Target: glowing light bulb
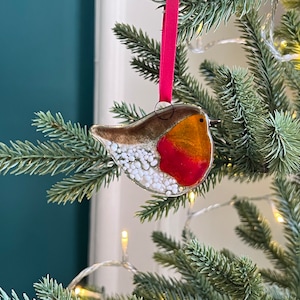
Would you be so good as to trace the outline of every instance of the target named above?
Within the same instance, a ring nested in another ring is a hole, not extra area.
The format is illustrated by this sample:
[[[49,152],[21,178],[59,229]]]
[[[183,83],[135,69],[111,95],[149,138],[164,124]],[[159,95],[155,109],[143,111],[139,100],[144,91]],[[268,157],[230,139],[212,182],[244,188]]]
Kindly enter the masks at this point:
[[[273,213],[275,218],[277,222],[282,223],[284,223],[284,219],[281,214],[277,211]]]
[[[100,293],[86,289],[80,286],[76,286],[74,290],[74,292],[77,297],[84,298],[98,299],[102,299],[102,297]]]
[[[192,191],[190,191],[188,195],[189,200],[190,204],[190,209],[192,209],[194,205],[195,201],[196,194]]]
[[[77,286],[76,288],[75,286],[74,293],[79,296],[81,292],[81,287]]]
[[[275,219],[278,223],[284,223],[284,219],[282,215],[280,213],[275,206],[273,202],[271,202],[271,204],[273,215]]]
[[[125,229],[123,232],[122,230],[121,237],[121,241],[123,254],[126,254],[127,253],[128,239],[128,233]]]
[[[279,41],[278,43],[274,42],[275,47],[277,47],[277,49],[281,52],[283,52],[286,48],[288,44],[287,41],[283,40]]]

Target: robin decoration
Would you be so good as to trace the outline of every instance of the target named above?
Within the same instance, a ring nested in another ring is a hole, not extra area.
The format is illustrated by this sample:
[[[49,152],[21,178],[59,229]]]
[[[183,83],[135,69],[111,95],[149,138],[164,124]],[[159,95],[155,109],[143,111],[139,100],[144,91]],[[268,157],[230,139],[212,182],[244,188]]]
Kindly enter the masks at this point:
[[[103,144],[116,163],[121,167],[128,177],[143,188],[156,194],[172,197],[178,196],[201,184],[205,179],[211,169],[213,161],[213,143],[209,128],[213,121],[199,108],[195,106],[183,104],[178,104],[169,106],[160,110],[151,113],[138,121],[128,125],[118,126],[108,126],[96,125],[92,126],[91,131],[92,135]]]

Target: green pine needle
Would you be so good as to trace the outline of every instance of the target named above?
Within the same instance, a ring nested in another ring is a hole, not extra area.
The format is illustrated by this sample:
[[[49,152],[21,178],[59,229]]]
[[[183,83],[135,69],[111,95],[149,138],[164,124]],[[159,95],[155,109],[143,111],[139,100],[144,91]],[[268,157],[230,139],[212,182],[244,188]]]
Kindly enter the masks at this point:
[[[300,195],[300,191],[299,184],[291,181],[289,179],[275,178],[273,185],[277,199],[276,205],[279,212],[282,216],[284,220],[284,231],[286,239],[287,255],[289,259],[290,263],[286,269],[286,273],[289,277],[289,283],[292,287],[298,297],[300,297],[300,272],[299,274],[300,266],[300,207],[299,203]]]
[[[221,146],[217,151],[220,151],[219,155],[226,155],[228,160],[232,160],[232,164],[231,172],[236,178],[239,173],[243,178],[247,173],[247,177],[257,176],[265,172],[263,157],[260,152],[260,146],[257,139],[257,130],[263,125],[264,119],[267,115],[265,105],[262,103],[253,90],[253,78],[249,75],[245,69],[237,68],[230,69],[224,66],[210,66],[210,73],[214,73],[212,81],[212,75],[210,75],[211,85],[215,93],[222,111],[220,118],[222,120],[221,124],[217,127],[219,139],[223,139],[226,143],[222,150]]]
[[[182,281],[186,282],[195,289],[194,297],[201,299],[203,298],[207,299],[222,300],[226,300],[230,298],[225,295],[220,293],[213,288],[208,281],[208,279],[195,268],[190,262],[188,258],[182,250],[174,250],[176,251],[156,252],[154,254],[154,260],[163,266],[169,268],[174,269],[177,274],[181,274],[182,278]]]
[[[194,287],[184,282],[178,280],[174,278],[168,278],[156,274],[146,273],[138,273],[134,278],[134,283],[136,287],[133,293],[141,297],[146,300],[159,299],[177,300],[180,299],[198,299],[194,297],[197,293]]]
[[[13,289],[11,292],[11,297],[2,289],[0,287],[0,299],[7,300],[21,300]],[[23,298],[21,299],[27,300],[31,300],[30,299],[24,292],[23,294]]]
[[[296,9],[300,10],[300,4],[298,0],[281,0],[282,3],[286,9]]]
[[[214,248],[201,245],[198,241],[194,240],[186,246],[186,254],[189,258],[190,262],[201,274],[205,275],[208,281],[212,284],[215,289],[221,293],[225,293],[234,299],[261,299],[263,292],[263,287],[260,276],[255,265],[247,258],[242,258],[232,261],[225,256],[213,249]]]
[[[260,5],[261,1],[259,0],[240,0],[208,1],[204,1],[198,2],[187,0],[180,0],[180,8],[178,32],[179,38],[181,41],[188,40],[199,34],[199,26],[202,28],[201,31],[209,31],[213,27],[218,28],[222,21],[226,24],[233,15],[238,14],[242,16],[247,13],[248,13],[251,8],[258,9]],[[153,0],[156,2],[161,3],[161,5],[165,5],[165,0]]]
[[[244,199],[238,201],[234,201],[234,206],[237,210],[242,224],[236,227],[236,231],[239,236],[246,242],[253,247],[261,249],[265,249],[266,245],[270,243],[272,238],[271,234],[271,230],[267,221],[259,212],[255,205]]]
[[[135,27],[124,24],[115,24],[114,31],[120,41],[135,55],[132,59],[131,62],[132,67],[143,77],[155,83],[158,83],[160,56],[160,44],[152,39],[149,38],[147,34],[140,30],[137,30]],[[204,89],[200,86],[198,81],[193,76],[187,72],[188,67],[187,62],[187,53],[184,45],[178,45],[176,56],[174,80],[174,87],[173,94],[175,99],[180,102],[194,104],[200,106],[207,111],[210,116],[214,117],[218,117],[218,111],[212,99]]]
[[[283,54],[288,53],[292,48],[293,50],[293,45],[298,44],[300,43],[300,34],[299,30],[300,24],[299,15],[297,11],[293,10],[288,10],[290,11],[285,12],[281,18],[279,26],[277,26],[275,32],[275,36],[280,40],[284,40],[286,44],[286,46]]]
[[[47,113],[41,112],[36,113],[37,118],[34,119],[32,125],[37,127],[36,131],[39,131],[43,133],[45,137],[49,137],[52,141],[57,141],[62,144],[66,147],[71,147],[74,151],[78,149],[82,149],[90,151],[93,153],[98,152],[104,154],[104,148],[90,135],[86,126],[82,127],[79,123],[72,123],[71,121],[65,122],[61,113],[57,113],[54,115],[49,111],[45,112]]]
[[[141,206],[142,210],[137,212],[135,215],[139,217],[141,222],[147,221],[151,221],[153,219],[157,220],[162,218],[164,216],[166,217],[171,209],[175,212],[182,206],[185,206],[186,201],[188,201],[188,198],[186,194],[183,195],[178,197],[167,197],[153,196],[153,199],[149,200],[146,201],[146,205]]]
[[[158,231],[154,231],[153,233],[152,231],[152,240],[156,245],[159,249],[163,249],[165,251],[172,251],[181,249],[181,244],[166,234],[162,232]]]
[[[242,33],[241,37],[246,40],[246,44],[244,48],[247,54],[249,68],[254,76],[254,81],[256,84],[256,90],[269,109],[272,114],[277,109],[286,109],[290,106],[284,90],[284,83],[282,75],[282,65],[273,56],[261,37],[261,20],[258,15],[257,11],[253,10],[251,12],[245,15],[239,20],[237,21],[237,25]]]
[[[277,271],[269,269],[260,269],[260,273],[261,275],[264,280],[265,281],[271,284],[275,284],[283,288],[290,288],[290,282],[287,278],[286,274],[280,273]]]
[[[69,201],[73,202],[76,200],[80,202],[85,198],[90,199],[94,193],[100,189],[100,187],[104,187],[108,185],[113,180],[119,177],[119,169],[112,161],[111,164],[107,166],[102,166],[98,168],[89,170],[83,173],[78,173],[66,178],[52,186],[52,187],[48,192],[48,197],[50,202],[65,203]]]
[[[125,102],[117,103],[119,102],[114,102],[114,106],[112,107],[111,112],[115,114],[115,118],[121,119],[125,119],[119,123],[128,124],[138,121],[146,115],[145,111],[141,108],[137,108],[134,104],[129,104]]]
[[[65,288],[55,280],[49,277],[49,274],[48,276],[43,278],[39,282],[34,284],[34,288],[35,288],[38,299],[45,300],[53,299],[66,300],[79,300],[79,298],[73,295],[71,291]]]
[[[48,192],[49,201],[53,202],[64,203],[68,201],[82,201],[85,197],[90,199],[93,193],[101,187],[109,184],[114,178],[119,177],[119,169],[100,142],[96,141],[88,131],[86,127],[82,127],[77,123],[65,122],[60,113],[53,115],[49,111],[45,113],[41,112],[36,114],[37,118],[33,120],[33,125],[37,127],[37,131],[40,131],[51,140],[44,142],[37,141],[36,145],[28,141],[12,141],[10,147],[0,142],[0,173],[5,174],[10,173],[16,175],[24,174],[37,175],[44,175],[48,174],[55,175],[62,173],[70,176],[55,184]]]
[[[285,250],[276,242],[272,240],[271,229],[267,221],[259,212],[259,211],[255,205],[246,199],[242,199],[234,202],[234,206],[237,210],[242,224],[236,227],[236,232],[239,237],[248,244],[254,248],[263,250],[267,257],[275,264],[276,268],[285,272],[289,267],[291,262]]]
[[[264,153],[271,172],[276,172],[281,175],[287,175],[293,173],[297,173],[300,169],[300,150],[299,146],[300,142],[300,138],[299,134],[300,128],[300,123],[298,119],[294,119],[291,114],[288,113],[275,111],[274,116],[270,115],[270,118],[266,121],[266,125],[263,132],[262,131],[261,136],[265,141],[265,146],[261,149]]]
[[[73,148],[68,147],[52,142],[43,142],[37,141],[36,145],[28,141],[23,142],[21,141],[10,141],[11,147],[10,147],[0,142],[0,172],[4,175],[8,173],[16,175],[24,174],[35,175],[42,175],[51,174],[52,176],[61,173],[68,174],[71,172],[77,173],[89,168],[97,166],[99,160],[103,159],[103,156],[95,150],[94,153],[82,149],[75,152]]]

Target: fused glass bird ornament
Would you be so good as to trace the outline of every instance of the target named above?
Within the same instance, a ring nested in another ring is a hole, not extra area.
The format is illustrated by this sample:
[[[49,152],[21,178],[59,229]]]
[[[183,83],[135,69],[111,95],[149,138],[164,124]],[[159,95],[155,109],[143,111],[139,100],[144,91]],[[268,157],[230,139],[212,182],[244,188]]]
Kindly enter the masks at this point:
[[[213,160],[213,143],[209,128],[210,124],[209,118],[202,110],[195,106],[182,104],[178,104],[169,106],[160,110],[151,113],[138,121],[128,125],[118,126],[108,126],[96,125],[92,126],[91,131],[92,135],[104,145],[108,152],[129,178],[145,189],[156,194],[172,197],[178,196],[197,186],[204,181],[211,168]]]

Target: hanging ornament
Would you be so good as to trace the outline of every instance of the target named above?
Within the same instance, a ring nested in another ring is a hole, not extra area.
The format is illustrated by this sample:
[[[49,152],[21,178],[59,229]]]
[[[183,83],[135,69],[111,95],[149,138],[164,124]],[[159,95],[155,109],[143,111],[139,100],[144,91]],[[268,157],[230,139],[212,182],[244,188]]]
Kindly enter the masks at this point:
[[[209,128],[210,124],[210,120],[202,110],[195,106],[189,105],[179,105],[169,106],[156,112],[154,112],[136,122],[126,126],[108,126],[94,125],[91,129],[92,135],[103,144],[114,160],[122,169],[128,177],[142,187],[154,193],[169,196],[177,196],[184,193],[200,184],[206,177],[212,165],[213,159],[213,144]]]
[[[155,111],[135,123],[125,126],[110,126],[94,125],[91,129],[92,135],[103,144],[114,160],[131,180],[143,188],[160,195],[169,196],[178,196],[199,185],[205,179],[211,168],[213,160],[213,144],[209,128],[211,122],[206,114],[199,108],[195,106],[182,104],[172,105]],[[167,102],[171,103],[173,87],[178,23],[179,0],[167,0],[164,13],[160,59],[159,86],[159,102]]]

